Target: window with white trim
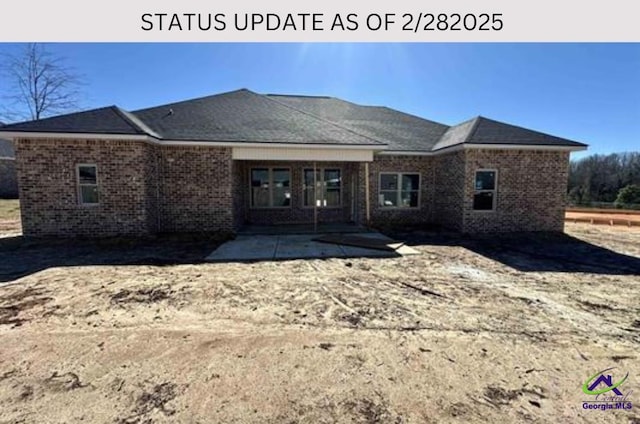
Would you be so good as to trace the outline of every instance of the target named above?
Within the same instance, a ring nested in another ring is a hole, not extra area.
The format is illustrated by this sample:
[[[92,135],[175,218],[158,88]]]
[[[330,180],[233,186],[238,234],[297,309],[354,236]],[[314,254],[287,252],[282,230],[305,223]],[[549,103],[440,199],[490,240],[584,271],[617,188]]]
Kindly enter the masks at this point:
[[[482,211],[494,211],[496,206],[497,180],[497,170],[489,169],[480,169],[475,172],[474,185],[473,210]]]
[[[378,203],[380,207],[399,208],[418,208],[420,200],[420,173],[393,173],[385,172],[380,174],[379,183]]]
[[[286,168],[251,168],[251,175],[250,199],[252,208],[277,208],[290,207],[291,203],[291,186],[290,169]]]
[[[97,165],[93,164],[78,164],[76,169],[78,200],[79,204],[86,205],[95,205],[99,203],[98,180]]]
[[[315,202],[318,207],[341,207],[341,201],[342,184],[341,175],[341,170],[334,168],[326,168],[324,169],[316,169],[316,174],[315,181],[316,185],[314,190],[314,173],[313,169],[304,169],[303,182],[304,200],[303,202],[305,207],[314,207],[314,198]]]

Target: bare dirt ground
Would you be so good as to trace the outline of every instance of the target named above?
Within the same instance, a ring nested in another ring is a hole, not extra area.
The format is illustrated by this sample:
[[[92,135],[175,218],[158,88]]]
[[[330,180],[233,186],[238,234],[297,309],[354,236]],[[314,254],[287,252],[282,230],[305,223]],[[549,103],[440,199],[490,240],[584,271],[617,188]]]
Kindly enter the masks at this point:
[[[566,236],[522,236],[474,240],[450,234],[413,232],[394,236],[408,240],[422,255],[387,259],[338,259],[248,263],[198,264],[197,257],[215,242],[162,241],[154,244],[24,243],[8,236],[0,244],[0,373],[0,423],[296,423],[605,422],[640,423],[640,228],[608,227],[568,223]],[[592,374],[609,367],[630,377],[621,388],[635,404],[631,411],[583,411],[581,385]],[[168,260],[181,252],[178,262]]]
[[[612,211],[605,211],[599,210],[594,212],[584,211],[567,211],[565,215],[565,219],[570,222],[591,222],[597,224],[621,225],[632,226],[640,226],[640,212],[636,211],[624,211],[618,212],[614,210]]]

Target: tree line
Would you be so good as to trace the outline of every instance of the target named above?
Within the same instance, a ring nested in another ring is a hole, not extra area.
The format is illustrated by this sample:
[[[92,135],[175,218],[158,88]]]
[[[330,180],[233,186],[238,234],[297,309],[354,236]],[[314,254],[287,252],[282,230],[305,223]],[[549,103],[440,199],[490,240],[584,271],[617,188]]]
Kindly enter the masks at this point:
[[[620,208],[627,208],[640,209],[640,152],[627,152],[625,153],[615,153],[606,155],[596,154],[571,162],[569,171],[568,194],[569,205],[597,206],[614,206]]]

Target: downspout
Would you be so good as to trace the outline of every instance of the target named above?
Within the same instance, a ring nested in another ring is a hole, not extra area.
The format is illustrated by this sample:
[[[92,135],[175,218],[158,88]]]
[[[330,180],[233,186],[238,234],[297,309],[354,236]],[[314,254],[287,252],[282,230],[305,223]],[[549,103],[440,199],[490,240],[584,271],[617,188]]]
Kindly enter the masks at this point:
[[[156,232],[160,232],[160,198],[159,165],[159,152],[154,151],[159,148],[155,147],[157,146],[153,146],[154,153],[155,159],[155,172],[156,176],[155,180],[156,190],[156,202],[155,206],[156,220]]]
[[[370,198],[369,175],[369,163],[365,161],[365,200],[366,222],[366,226],[370,225]]]
[[[317,189],[317,174],[316,163],[314,160],[313,164],[314,186],[314,233],[317,233],[318,219],[318,207],[317,202],[318,204]]]

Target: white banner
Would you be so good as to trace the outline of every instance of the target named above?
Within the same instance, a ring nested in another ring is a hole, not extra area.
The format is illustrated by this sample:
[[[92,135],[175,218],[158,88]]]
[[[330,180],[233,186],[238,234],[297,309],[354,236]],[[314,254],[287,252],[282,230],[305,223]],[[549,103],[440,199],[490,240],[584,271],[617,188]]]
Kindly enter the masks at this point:
[[[556,0],[517,1],[513,0],[475,0],[362,2],[325,0],[314,3],[288,0],[255,1],[153,0],[115,1],[41,0],[5,1],[0,9],[0,41],[87,41],[189,41],[212,42],[241,41],[409,41],[421,42],[436,41],[486,41],[491,42],[524,41],[608,41],[640,41],[638,2],[627,0],[592,1]]]

